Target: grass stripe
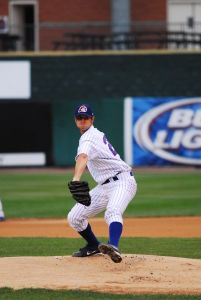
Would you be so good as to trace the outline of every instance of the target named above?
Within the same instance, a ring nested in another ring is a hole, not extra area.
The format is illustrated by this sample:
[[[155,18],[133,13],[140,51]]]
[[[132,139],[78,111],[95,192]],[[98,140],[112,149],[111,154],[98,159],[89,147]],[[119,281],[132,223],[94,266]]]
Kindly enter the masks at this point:
[[[71,300],[77,300],[81,299],[94,300],[94,299],[99,300],[110,300],[108,299],[115,300],[117,299],[122,300],[179,300],[200,300],[201,295],[124,295],[118,295],[102,293],[98,293],[89,291],[78,291],[80,290],[72,291],[57,291],[42,289],[29,289],[13,290],[8,288],[0,289],[0,299],[8,300],[12,299],[19,300],[28,300],[26,299],[33,300],[53,300],[57,299],[62,300],[66,299]]]
[[[121,238],[120,243],[120,249],[122,253],[166,256],[181,257],[192,258],[197,259],[201,259],[201,238],[140,238]],[[64,238],[0,238],[0,257],[19,256],[58,256],[71,255],[73,251],[77,250],[84,245],[84,241],[82,239]],[[107,238],[100,238],[101,241],[107,242]]]
[[[7,218],[32,217],[55,218],[64,218],[75,203],[70,194],[67,188],[67,182],[72,179],[72,174],[37,173],[33,174],[25,173],[2,173],[0,175],[0,188],[2,201]],[[129,205],[124,215],[130,217],[133,216],[141,217],[148,216],[174,216],[201,215],[201,188],[200,181],[201,173],[196,171],[187,173],[156,174],[152,173],[136,173],[136,177],[138,184],[138,190],[135,198]],[[81,179],[89,181],[90,188],[94,187],[95,183],[87,172]],[[99,216],[103,216],[102,212]]]

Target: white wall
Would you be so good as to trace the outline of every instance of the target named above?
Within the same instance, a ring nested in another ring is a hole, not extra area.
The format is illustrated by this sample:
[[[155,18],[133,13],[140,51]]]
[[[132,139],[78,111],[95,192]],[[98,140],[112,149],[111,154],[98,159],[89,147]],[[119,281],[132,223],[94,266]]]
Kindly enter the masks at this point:
[[[31,96],[31,65],[29,61],[0,61],[0,99],[29,99]]]

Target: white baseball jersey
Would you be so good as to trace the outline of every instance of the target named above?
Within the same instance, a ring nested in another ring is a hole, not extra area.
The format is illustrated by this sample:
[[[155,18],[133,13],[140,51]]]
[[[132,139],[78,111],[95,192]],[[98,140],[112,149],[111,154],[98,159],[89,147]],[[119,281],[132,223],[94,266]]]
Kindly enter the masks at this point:
[[[81,153],[88,154],[88,159],[87,166],[89,171],[96,182],[100,184],[104,182],[109,178],[113,177],[118,173],[127,172],[131,171],[131,167],[122,160],[119,155],[108,141],[104,133],[100,131],[92,125],[80,138],[77,153],[76,159]]]
[[[68,221],[72,228],[79,232],[80,232],[86,229],[88,224],[88,218],[92,217],[105,210],[105,220],[109,226],[112,222],[119,222],[123,224],[123,214],[131,200],[135,197],[137,186],[135,179],[131,171],[131,167],[126,164],[120,157],[108,141],[104,133],[91,126],[80,138],[76,159],[82,153],[88,154],[88,159],[87,166],[92,176],[98,185],[90,191],[91,201],[91,205],[87,207],[79,203],[76,203],[69,213],[68,216]],[[108,182],[104,182],[108,179]],[[113,177],[118,174],[115,178]]]

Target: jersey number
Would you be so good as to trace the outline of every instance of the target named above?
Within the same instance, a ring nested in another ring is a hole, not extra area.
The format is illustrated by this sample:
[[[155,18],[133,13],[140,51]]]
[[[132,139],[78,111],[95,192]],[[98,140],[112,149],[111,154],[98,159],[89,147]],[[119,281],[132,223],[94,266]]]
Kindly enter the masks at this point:
[[[105,135],[103,137],[103,141],[106,146],[107,144],[110,151],[111,151],[114,156],[118,155],[117,154],[117,153],[113,147],[108,141]]]

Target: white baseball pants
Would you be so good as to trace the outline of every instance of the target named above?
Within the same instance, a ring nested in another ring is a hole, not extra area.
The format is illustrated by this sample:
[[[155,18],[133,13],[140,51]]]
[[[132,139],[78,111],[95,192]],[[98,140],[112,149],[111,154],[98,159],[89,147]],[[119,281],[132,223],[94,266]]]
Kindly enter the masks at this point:
[[[81,204],[77,203],[75,205],[71,210],[68,215],[68,221],[70,225],[74,229],[79,232],[85,230],[88,224],[88,218],[90,218],[105,210],[105,219],[107,224],[109,225],[113,222],[119,222],[123,224],[122,216],[128,205],[134,197],[137,189],[137,185],[134,176],[130,176],[130,172],[125,172],[118,175],[117,174],[118,180],[115,181],[111,178],[109,183],[102,185],[98,184],[95,188],[90,191],[91,199],[91,205],[87,207]]]

